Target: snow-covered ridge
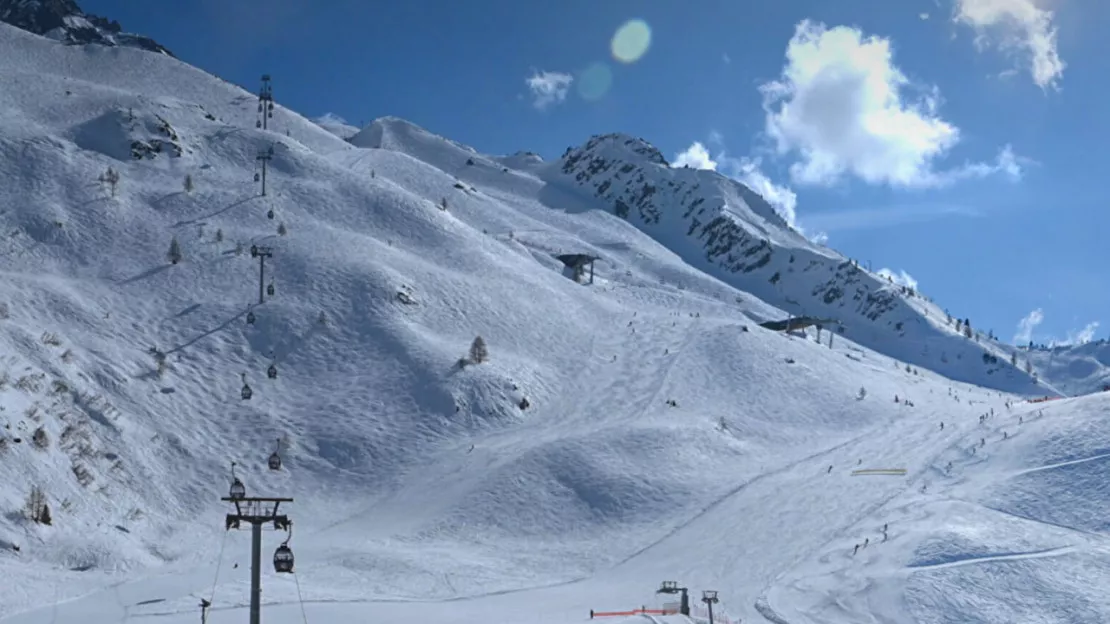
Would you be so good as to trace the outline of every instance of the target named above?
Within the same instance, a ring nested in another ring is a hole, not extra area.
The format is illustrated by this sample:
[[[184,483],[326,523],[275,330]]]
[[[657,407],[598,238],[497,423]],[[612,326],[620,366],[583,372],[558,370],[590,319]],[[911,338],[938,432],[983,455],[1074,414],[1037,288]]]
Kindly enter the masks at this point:
[[[1062,392],[1070,396],[1074,396],[1105,391],[1110,385],[1110,341],[1102,339],[1081,344],[1065,346],[1027,347],[1018,350],[1019,357],[1023,360],[1028,360],[1036,370]]]
[[[166,55],[174,56],[169,50],[149,37],[137,34],[124,32],[119,22],[83,12],[74,0],[0,0],[0,20],[29,32],[40,35],[71,45],[95,44],[100,45],[130,47]]]
[[[1012,350],[975,334],[970,338],[957,331],[955,320],[911,290],[900,288],[828,248],[813,244],[790,227],[762,197],[741,183],[711,171],[671,168],[658,150],[643,140],[616,133],[593,137],[579,148],[569,148],[558,163],[559,178],[601,200],[602,206],[639,227],[689,263],[796,316],[811,316],[835,321],[843,335],[902,362],[933,370],[954,379],[1012,391],[1039,394],[1055,392],[1035,384],[1026,372],[1009,364]],[[914,346],[906,349],[905,339],[912,334]]]

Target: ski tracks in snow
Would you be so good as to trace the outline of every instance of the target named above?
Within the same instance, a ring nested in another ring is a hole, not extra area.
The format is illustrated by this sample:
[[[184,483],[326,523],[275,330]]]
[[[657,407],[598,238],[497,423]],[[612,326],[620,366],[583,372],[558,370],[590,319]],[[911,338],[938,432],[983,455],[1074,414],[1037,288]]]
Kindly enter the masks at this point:
[[[670,317],[653,317],[630,318],[632,324],[607,333],[607,339],[591,345],[591,370],[582,372],[577,388],[573,418],[593,420],[593,414],[603,409],[612,415],[623,414],[625,420],[639,418],[651,408],[662,391],[670,371],[677,362],[684,346],[688,343],[698,321],[671,326],[664,325]],[[652,331],[631,331],[651,327]]]

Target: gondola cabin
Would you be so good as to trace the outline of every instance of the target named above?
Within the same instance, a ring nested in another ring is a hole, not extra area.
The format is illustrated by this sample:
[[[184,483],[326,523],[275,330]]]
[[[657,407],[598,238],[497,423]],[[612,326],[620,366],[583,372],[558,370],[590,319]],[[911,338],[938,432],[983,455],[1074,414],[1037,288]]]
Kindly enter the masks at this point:
[[[229,489],[229,498],[234,499],[240,499],[245,498],[246,494],[245,486],[241,480],[236,477],[232,482]]]
[[[270,220],[275,218],[275,214],[273,210],[271,209],[267,211],[267,216]]]
[[[256,321],[256,317],[254,313],[252,312],[248,312],[246,319],[247,324],[253,325]]]
[[[269,457],[268,461],[268,465],[269,469],[276,471],[281,470],[282,466],[282,461],[280,456],[275,450]]]
[[[267,370],[267,375],[269,379],[276,379],[278,372],[275,365],[271,364]]]
[[[282,544],[275,550],[274,557],[274,564],[275,572],[280,573],[292,573],[294,568],[294,556],[292,551],[286,544]]]
[[[249,385],[244,384],[241,391],[241,396],[242,400],[249,400],[252,398],[253,392]]]
[[[271,296],[275,295],[275,288],[273,284],[272,283],[267,286],[267,294]]]

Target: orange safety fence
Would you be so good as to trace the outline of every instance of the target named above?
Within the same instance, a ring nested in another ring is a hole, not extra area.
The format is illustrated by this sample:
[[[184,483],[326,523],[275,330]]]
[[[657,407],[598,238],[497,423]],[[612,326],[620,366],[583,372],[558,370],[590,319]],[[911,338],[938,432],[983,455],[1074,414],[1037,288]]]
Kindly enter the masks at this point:
[[[1043,396],[1045,397],[1033,398],[1029,399],[1025,402],[1030,403],[1037,403],[1060,399],[1061,397],[1057,397]]]
[[[590,610],[590,618],[601,617],[625,616],[644,615],[674,615],[678,613],[678,610],[666,609],[648,609],[642,605],[642,608],[624,611],[600,611]]]

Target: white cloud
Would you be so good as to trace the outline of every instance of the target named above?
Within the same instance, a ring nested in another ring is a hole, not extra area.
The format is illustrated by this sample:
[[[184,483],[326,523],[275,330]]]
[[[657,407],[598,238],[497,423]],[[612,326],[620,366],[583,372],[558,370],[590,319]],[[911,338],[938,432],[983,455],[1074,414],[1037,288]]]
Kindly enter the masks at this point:
[[[871,184],[886,184],[899,187],[932,187],[948,185],[959,180],[1015,171],[1017,159],[1009,147],[1003,148],[995,163],[971,163],[946,171],[937,171],[935,166],[960,140],[959,128],[937,116],[941,100],[937,88],[918,88],[894,65],[890,39],[865,35],[858,29],[841,26],[830,28],[807,20],[799,23],[786,51],[787,63],[779,79],[761,86],[766,114],[766,130],[781,155],[795,154],[799,159],[791,166],[791,178],[802,184],[833,184],[849,173]],[[915,99],[906,93],[913,87],[922,94]]]
[[[919,19],[923,20],[927,20],[930,18],[930,14],[926,12],[923,12],[918,15]]]
[[[917,290],[918,286],[918,281],[902,269],[896,273],[888,268],[882,268],[877,271],[877,275],[888,280],[897,285]]]
[[[718,163],[712,159],[706,147],[700,142],[696,141],[684,151],[677,154],[673,160],[672,167],[689,167],[697,169],[710,170],[717,170]]]
[[[1036,5],[1044,5],[1046,0],[955,0],[954,21],[970,26],[976,33],[976,44],[980,49],[993,47],[1012,56],[1020,57],[1021,64],[1027,66],[1034,83],[1043,88],[1056,88],[1067,64],[1059,57],[1057,46],[1057,31],[1053,23],[1053,13]]]
[[[1031,341],[1052,346],[1068,346],[1085,344],[1092,341],[1100,325],[1099,321],[1092,321],[1081,329],[1068,331],[1065,340],[1042,336],[1039,340],[1034,338],[1033,332],[1044,320],[1043,310],[1039,308],[1034,310],[1019,322],[1018,331],[1014,338],[1014,344],[1019,345],[1027,344]]]
[[[760,169],[761,163],[759,159],[744,159],[729,160],[730,168],[734,170],[731,177],[736,178],[764,198],[787,223],[791,227],[801,232],[801,229],[797,222],[796,208],[797,204],[797,195],[789,188],[775,184]]]
[[[695,141],[685,150],[677,154],[673,160],[672,167],[688,166],[692,168],[717,171],[720,164],[724,165],[722,173],[739,181],[764,198],[786,222],[791,227],[801,232],[801,228],[797,224],[796,214],[797,196],[791,189],[774,184],[769,177],[764,174],[760,168],[761,163],[759,159],[730,157],[723,149],[714,160],[703,143]],[[722,141],[719,133],[712,132],[710,141],[721,145]]]
[[[731,58],[727,53],[723,53],[722,55],[722,59],[723,63],[727,64],[731,64],[732,63],[732,59]]]
[[[342,117],[334,113],[327,112],[313,120],[319,124],[334,124],[349,125],[349,123]]]
[[[573,76],[566,73],[541,71],[533,70],[533,74],[525,80],[533,98],[533,105],[538,109],[542,110],[553,104],[561,103],[565,100],[573,80]]]
[[[1088,343],[1092,341],[1100,324],[1098,321],[1093,321],[1077,332],[1068,332],[1067,344],[1075,345]]]
[[[1014,337],[1014,343],[1018,345],[1027,344],[1033,339],[1033,330],[1043,322],[1044,318],[1043,309],[1037,308],[1032,311],[1018,323],[1018,330]]]

